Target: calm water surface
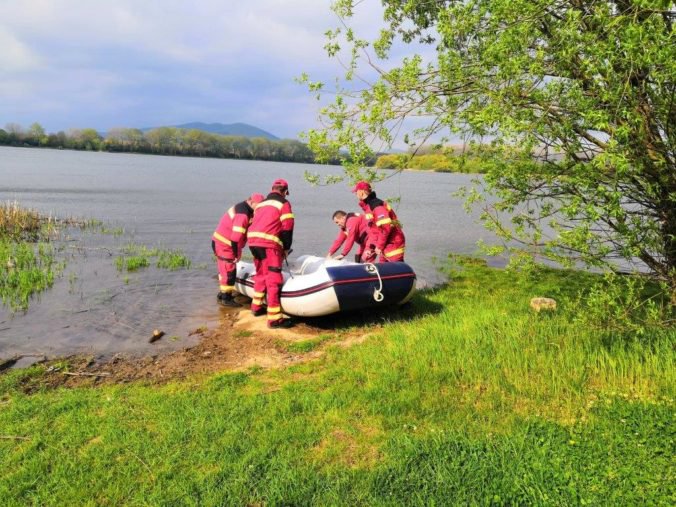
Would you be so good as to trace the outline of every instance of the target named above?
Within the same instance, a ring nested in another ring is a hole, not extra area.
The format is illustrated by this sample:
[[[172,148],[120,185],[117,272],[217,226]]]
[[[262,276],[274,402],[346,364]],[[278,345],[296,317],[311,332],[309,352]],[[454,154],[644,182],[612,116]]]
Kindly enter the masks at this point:
[[[268,193],[272,180],[282,177],[290,182],[290,197],[296,218],[292,256],[308,253],[324,255],[338,232],[330,217],[335,210],[358,211],[356,198],[345,184],[314,188],[302,179],[305,170],[326,174],[338,174],[341,168],[284,163],[169,157],[0,147],[0,198],[56,216],[101,219],[107,228],[124,228],[123,236],[71,231],[61,244],[61,255],[67,259],[67,269],[51,289],[34,298],[27,313],[14,314],[0,307],[0,358],[22,354],[59,355],[78,353],[108,356],[118,352],[133,355],[164,352],[194,343],[198,338],[189,332],[201,326],[216,327],[224,311],[214,302],[218,284],[209,239],[224,210],[254,192]],[[494,243],[494,238],[463,210],[461,200],[451,194],[472,180],[469,175],[405,172],[376,185],[380,198],[402,197],[396,208],[407,238],[406,260],[418,273],[419,284],[428,285],[444,281],[435,268],[433,258],[443,258],[450,252],[474,253],[478,239]],[[130,243],[180,250],[192,259],[191,270],[170,271],[149,268],[136,273],[119,273],[113,264],[121,246]],[[146,341],[156,327],[167,333],[164,339],[151,345]]]

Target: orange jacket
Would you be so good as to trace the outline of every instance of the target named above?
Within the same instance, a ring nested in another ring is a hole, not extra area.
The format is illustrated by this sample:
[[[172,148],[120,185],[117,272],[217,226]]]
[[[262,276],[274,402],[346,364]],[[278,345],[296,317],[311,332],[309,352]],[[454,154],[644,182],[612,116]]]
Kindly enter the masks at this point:
[[[359,202],[359,204],[365,212],[366,219],[369,224],[369,232],[368,245],[384,250],[396,247],[403,250],[405,247],[405,238],[402,229],[395,212],[388,203],[377,198],[375,192],[371,192],[364,200]]]
[[[212,237],[213,240],[228,246],[237,246],[237,250],[241,252],[247,241],[247,230],[251,222],[254,212],[247,202],[243,201],[231,207],[222,217]]]
[[[253,219],[248,231],[249,245],[253,246],[269,248],[278,248],[282,250],[289,250],[292,244],[294,223],[294,217],[290,202],[285,199],[282,195],[276,192],[271,192],[264,201],[258,204],[254,213]]]

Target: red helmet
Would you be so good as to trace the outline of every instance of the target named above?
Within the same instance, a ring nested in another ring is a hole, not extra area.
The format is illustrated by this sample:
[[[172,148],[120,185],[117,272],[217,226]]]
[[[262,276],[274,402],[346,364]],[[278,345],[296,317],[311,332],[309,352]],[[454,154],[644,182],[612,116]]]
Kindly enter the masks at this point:
[[[287,181],[283,179],[280,178],[275,180],[272,185],[273,189],[275,187],[280,187],[284,188],[289,194],[288,188],[289,186]]]
[[[265,196],[263,194],[257,193],[253,193],[252,195],[251,193],[250,199],[253,204],[257,204],[265,200]]]
[[[372,191],[371,185],[367,182],[365,181],[361,181],[356,184],[352,190],[352,193],[356,193],[360,190],[364,190],[368,192]]]

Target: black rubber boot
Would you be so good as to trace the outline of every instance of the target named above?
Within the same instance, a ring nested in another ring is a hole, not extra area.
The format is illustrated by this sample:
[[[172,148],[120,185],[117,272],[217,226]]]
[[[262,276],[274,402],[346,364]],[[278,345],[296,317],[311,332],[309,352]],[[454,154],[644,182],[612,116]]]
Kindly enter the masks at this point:
[[[262,307],[256,310],[252,310],[251,312],[254,317],[257,317],[262,316],[267,314],[267,306],[262,306]]]
[[[236,302],[234,298],[232,293],[227,293],[221,292],[218,296],[218,301],[220,305],[227,307],[239,307],[243,306],[240,303]]]
[[[283,328],[288,328],[293,327],[293,323],[291,319],[287,318],[283,318],[275,321],[271,321],[267,323],[268,328],[274,329]]]

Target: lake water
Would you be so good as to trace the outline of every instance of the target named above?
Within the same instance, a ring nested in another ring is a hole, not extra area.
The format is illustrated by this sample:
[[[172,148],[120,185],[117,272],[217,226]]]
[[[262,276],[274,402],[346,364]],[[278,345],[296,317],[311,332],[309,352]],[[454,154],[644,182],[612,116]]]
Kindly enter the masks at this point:
[[[107,228],[123,228],[122,236],[73,231],[59,245],[68,267],[52,288],[33,299],[27,313],[14,313],[0,307],[0,358],[23,354],[56,355],[83,353],[106,356],[118,352],[133,355],[164,352],[183,347],[198,339],[188,333],[201,326],[216,327],[224,311],[216,304],[217,274],[210,246],[211,235],[225,209],[256,191],[267,195],[273,180],[281,177],[290,182],[290,199],[296,218],[292,256],[311,253],[323,256],[339,231],[330,218],[334,210],[360,211],[347,184],[313,187],[303,180],[304,171],[338,175],[340,167],[253,161],[188,158],[0,147],[0,201],[14,201],[52,216],[102,220]],[[446,257],[449,252],[474,253],[479,239],[492,244],[496,239],[463,209],[461,200],[451,194],[472,182],[469,175],[404,171],[376,185],[379,198],[402,198],[395,207],[407,237],[406,261],[415,269],[421,286],[443,282],[432,259]],[[175,271],[160,270],[153,267],[130,274],[117,272],[114,262],[121,246],[130,243],[180,250],[192,260],[192,269]],[[155,327],[166,331],[166,337],[151,345],[147,340]]]

